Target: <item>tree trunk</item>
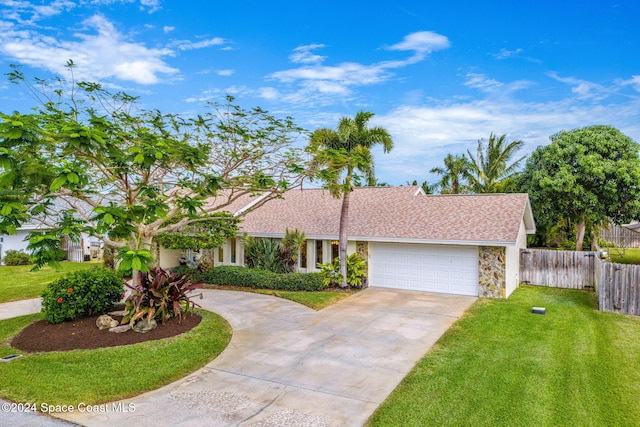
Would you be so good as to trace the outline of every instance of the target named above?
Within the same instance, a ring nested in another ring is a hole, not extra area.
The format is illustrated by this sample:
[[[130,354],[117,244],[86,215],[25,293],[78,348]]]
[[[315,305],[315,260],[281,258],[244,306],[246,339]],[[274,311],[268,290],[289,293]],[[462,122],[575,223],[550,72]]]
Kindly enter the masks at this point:
[[[340,273],[343,277],[342,282],[340,285],[341,288],[348,288],[349,286],[347,282],[347,252],[348,230],[347,232],[348,224],[348,218],[349,202],[351,190],[343,192],[343,197],[341,211],[339,230],[339,249],[340,269]]]
[[[577,224],[576,229],[576,251],[582,251],[584,239],[586,228],[586,221],[583,214],[579,223]]]
[[[150,250],[152,245],[152,238],[150,237],[143,236],[137,241],[133,241],[130,247],[137,249],[135,250],[146,248]],[[137,270],[132,270],[132,277],[131,282],[133,287],[136,287],[142,284],[142,281],[145,273]]]

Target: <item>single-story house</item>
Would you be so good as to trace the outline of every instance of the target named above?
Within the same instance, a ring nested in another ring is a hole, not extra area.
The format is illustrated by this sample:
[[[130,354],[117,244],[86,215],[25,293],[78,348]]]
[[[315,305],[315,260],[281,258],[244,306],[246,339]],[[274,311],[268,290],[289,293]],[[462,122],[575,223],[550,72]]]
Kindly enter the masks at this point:
[[[427,195],[417,186],[403,187],[375,187],[355,188],[350,197],[348,232],[348,253],[358,252],[368,263],[367,282],[368,286],[415,290],[486,297],[507,298],[518,286],[520,250],[526,247],[527,235],[535,233],[535,226],[528,194]],[[285,193],[283,198],[271,200],[255,210],[250,209],[259,197],[240,199],[226,209],[236,214],[244,213],[240,231],[258,237],[282,239],[286,228],[304,231],[307,239],[299,258],[300,271],[317,271],[317,263],[326,263],[338,256],[338,236],[341,202],[322,189],[294,189]],[[243,265],[244,259],[240,238],[232,238],[215,253],[214,265]],[[169,268],[179,263],[180,252],[160,248],[160,265]]]
[[[27,253],[28,240],[29,236],[32,231],[42,230],[44,228],[37,224],[27,223],[17,229],[15,234],[0,235],[0,265],[7,252],[11,250],[20,251]]]
[[[0,235],[0,266],[8,250],[12,250],[21,251],[27,253],[31,253],[27,248],[29,243],[28,240],[32,231],[46,230],[41,224],[27,223],[17,229],[15,234],[10,234]],[[88,256],[94,257],[93,255],[99,256],[100,250],[101,242],[95,238],[91,237],[87,234],[83,233],[80,242],[67,242],[62,248],[67,254],[68,259],[72,261],[81,262]]]

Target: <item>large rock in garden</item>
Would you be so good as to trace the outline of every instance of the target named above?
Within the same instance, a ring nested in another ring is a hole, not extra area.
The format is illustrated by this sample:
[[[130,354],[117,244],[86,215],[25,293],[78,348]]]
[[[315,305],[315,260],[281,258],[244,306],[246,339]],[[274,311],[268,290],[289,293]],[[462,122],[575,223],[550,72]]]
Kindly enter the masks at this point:
[[[144,333],[154,329],[157,327],[157,322],[153,319],[152,318],[149,322],[146,318],[144,318],[140,320],[134,325],[133,330],[137,332]]]
[[[131,329],[132,329],[131,325],[127,323],[127,324],[114,327],[110,328],[109,331],[110,332],[117,333],[121,333],[126,332]]]
[[[96,326],[101,330],[105,329],[109,329],[117,326],[121,323],[119,322],[108,315],[102,315],[97,318],[96,322]]]

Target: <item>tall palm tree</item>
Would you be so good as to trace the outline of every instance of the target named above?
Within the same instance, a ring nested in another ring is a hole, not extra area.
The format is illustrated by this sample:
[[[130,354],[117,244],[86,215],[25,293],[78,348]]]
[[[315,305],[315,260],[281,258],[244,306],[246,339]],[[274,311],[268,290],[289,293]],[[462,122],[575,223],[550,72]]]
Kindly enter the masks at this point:
[[[456,155],[448,154],[444,160],[444,167],[438,167],[431,169],[431,173],[435,173],[441,176],[440,180],[436,185],[442,194],[457,194],[466,192],[466,187],[465,182],[469,176],[469,165],[465,155]]]
[[[347,271],[346,260],[347,256],[348,222],[348,215],[350,194],[353,190],[355,173],[360,171],[368,183],[375,183],[374,162],[370,149],[375,145],[381,144],[385,153],[390,151],[393,147],[393,141],[388,131],[381,127],[368,127],[368,122],[375,114],[370,112],[359,111],[354,118],[344,117],[340,119],[337,129],[321,128],[312,133],[307,151],[312,155],[312,178],[317,178],[323,181],[326,187],[334,197],[338,198],[342,197],[342,203],[339,230],[339,248],[340,270],[343,279],[340,286],[346,288]]]
[[[509,162],[515,154],[525,144],[520,140],[508,142],[505,134],[498,137],[492,133],[489,139],[486,148],[483,140],[479,140],[478,143],[475,157],[467,150],[469,161],[470,173],[468,178],[473,192],[480,193],[488,193],[503,192],[502,182],[511,177],[516,171],[522,161],[527,156],[523,156],[509,164]]]

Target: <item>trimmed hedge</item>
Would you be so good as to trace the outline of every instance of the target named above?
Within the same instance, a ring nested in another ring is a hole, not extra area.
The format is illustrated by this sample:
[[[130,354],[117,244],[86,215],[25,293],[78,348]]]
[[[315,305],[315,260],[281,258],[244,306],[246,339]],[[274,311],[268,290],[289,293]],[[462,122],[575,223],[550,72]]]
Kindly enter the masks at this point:
[[[277,290],[296,291],[316,291],[325,289],[327,287],[323,282],[323,276],[319,273],[273,273],[269,271],[253,269],[237,266],[218,266],[203,272],[192,270],[192,282],[202,282],[213,285],[223,285]],[[189,273],[186,269],[179,267],[173,270],[178,270],[182,273]]]

